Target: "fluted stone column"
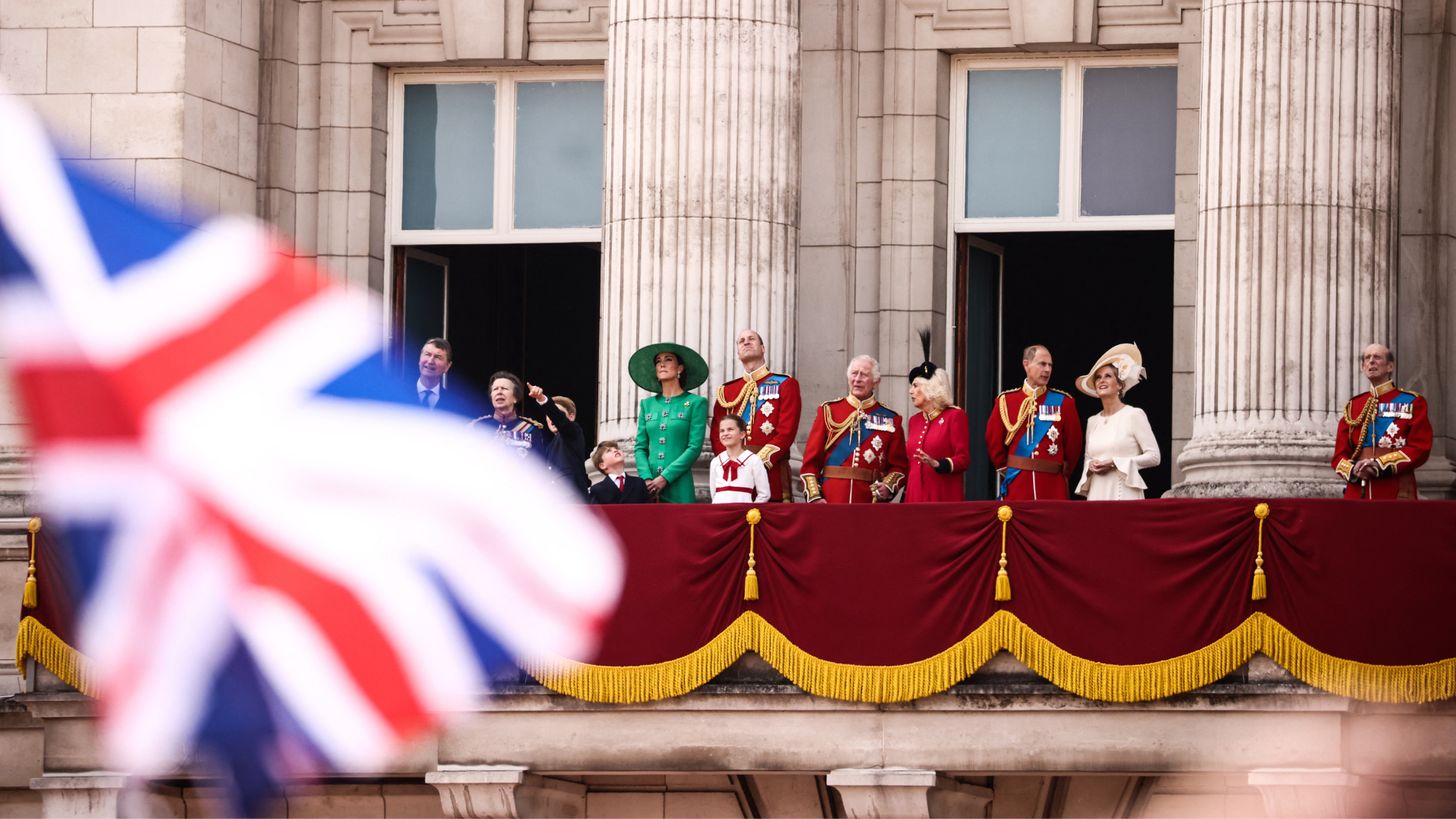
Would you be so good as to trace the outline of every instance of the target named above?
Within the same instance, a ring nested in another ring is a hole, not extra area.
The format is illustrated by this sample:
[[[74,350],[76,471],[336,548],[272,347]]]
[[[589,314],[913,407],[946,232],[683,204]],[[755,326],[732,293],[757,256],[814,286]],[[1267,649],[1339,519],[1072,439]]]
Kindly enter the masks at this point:
[[[1338,413],[1349,396],[1366,386],[1358,370],[1360,350],[1370,342],[1393,343],[1391,317],[1394,304],[1401,0],[1205,0],[1203,7],[1200,234],[1193,435],[1178,460],[1185,479],[1172,493],[1187,496],[1268,495],[1332,495],[1341,487],[1328,465]]]
[[[608,38],[600,385],[601,435],[618,438],[633,433],[640,391],[625,370],[630,353],[645,344],[661,341],[684,343],[703,354],[712,372],[702,392],[739,373],[733,342],[738,329],[754,326],[765,337],[770,367],[792,367],[798,230],[799,0],[612,0]]]

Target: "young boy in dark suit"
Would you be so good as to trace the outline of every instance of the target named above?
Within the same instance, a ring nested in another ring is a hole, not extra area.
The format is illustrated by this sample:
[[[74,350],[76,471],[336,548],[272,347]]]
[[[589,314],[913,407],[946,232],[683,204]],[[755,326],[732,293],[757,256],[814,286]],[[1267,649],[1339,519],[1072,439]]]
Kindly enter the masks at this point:
[[[650,499],[646,484],[641,478],[626,474],[625,467],[625,456],[615,441],[601,441],[594,450],[591,457],[592,463],[606,478],[591,486],[588,492],[590,504],[648,503]]]

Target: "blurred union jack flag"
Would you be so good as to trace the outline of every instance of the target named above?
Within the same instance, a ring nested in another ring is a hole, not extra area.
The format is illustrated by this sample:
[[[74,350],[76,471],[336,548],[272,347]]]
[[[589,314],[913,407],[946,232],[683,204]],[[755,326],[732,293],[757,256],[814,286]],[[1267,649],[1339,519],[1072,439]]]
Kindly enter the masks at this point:
[[[78,641],[98,684],[105,741],[114,761],[128,770],[157,775],[204,755],[229,768],[245,799],[305,766],[337,770],[372,770],[447,712],[467,708],[486,689],[490,668],[521,660],[588,659],[619,592],[622,568],[616,539],[593,516],[551,488],[534,467],[454,420],[394,401],[403,391],[383,374],[378,304],[336,285],[288,255],[255,222],[219,219],[190,231],[153,218],[62,165],[34,117],[12,97],[0,96],[0,338],[32,436],[37,503],[61,527],[79,584]]]

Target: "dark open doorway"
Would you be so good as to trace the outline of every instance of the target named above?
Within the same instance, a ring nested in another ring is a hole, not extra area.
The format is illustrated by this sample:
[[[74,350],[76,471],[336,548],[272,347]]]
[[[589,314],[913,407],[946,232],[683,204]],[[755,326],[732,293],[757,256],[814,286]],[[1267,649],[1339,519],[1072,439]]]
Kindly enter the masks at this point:
[[[572,397],[589,448],[595,444],[600,280],[600,250],[597,244],[544,244],[540,245],[443,245],[395,249],[394,317],[397,359],[403,372],[412,371],[421,340],[443,332],[454,348],[455,364],[450,373],[452,385],[461,384],[483,396],[490,374],[501,369],[510,371],[554,394]]]
[[[1099,402],[1076,391],[1073,380],[1087,371],[1101,353],[1119,342],[1137,342],[1149,377],[1126,400],[1146,411],[1162,451],[1162,464],[1144,473],[1149,497],[1158,497],[1169,489],[1171,474],[1173,300],[1173,239],[1170,231],[979,234],[958,237],[957,384],[971,420],[972,465],[967,478],[967,497],[975,499],[993,498],[982,434],[994,394],[1022,383],[1021,351],[1030,344],[1044,344],[1053,352],[1055,365],[1051,386],[1074,395],[1082,422],[1101,409]]]

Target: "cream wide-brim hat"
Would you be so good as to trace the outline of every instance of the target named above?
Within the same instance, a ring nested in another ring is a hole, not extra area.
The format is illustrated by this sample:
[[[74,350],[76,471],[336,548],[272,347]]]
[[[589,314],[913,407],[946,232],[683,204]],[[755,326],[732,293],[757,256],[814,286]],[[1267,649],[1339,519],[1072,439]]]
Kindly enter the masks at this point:
[[[1124,393],[1146,378],[1146,371],[1143,366],[1141,352],[1135,343],[1123,343],[1113,347],[1103,354],[1085,375],[1077,378],[1075,384],[1079,391],[1094,398],[1098,397],[1094,384],[1094,377],[1097,371],[1108,364],[1115,368]]]

